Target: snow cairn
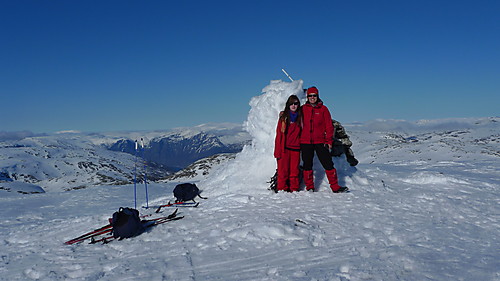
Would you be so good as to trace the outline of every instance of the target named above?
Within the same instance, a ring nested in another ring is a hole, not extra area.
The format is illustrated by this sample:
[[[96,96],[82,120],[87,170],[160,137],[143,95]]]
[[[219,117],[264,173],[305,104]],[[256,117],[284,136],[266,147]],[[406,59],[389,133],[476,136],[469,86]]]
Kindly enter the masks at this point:
[[[225,163],[206,179],[200,182],[200,186],[207,196],[228,194],[253,195],[268,193],[269,184],[267,183],[274,174],[276,169],[276,161],[273,155],[274,151],[274,143],[276,126],[279,113],[283,110],[288,97],[293,94],[297,95],[303,104],[305,100],[302,80],[296,80],[292,82],[286,82],[279,80],[272,80],[269,85],[264,88],[261,95],[253,97],[249,104],[251,107],[247,119],[244,124],[245,130],[249,133],[252,138],[251,144],[244,147],[242,151],[232,160]]]

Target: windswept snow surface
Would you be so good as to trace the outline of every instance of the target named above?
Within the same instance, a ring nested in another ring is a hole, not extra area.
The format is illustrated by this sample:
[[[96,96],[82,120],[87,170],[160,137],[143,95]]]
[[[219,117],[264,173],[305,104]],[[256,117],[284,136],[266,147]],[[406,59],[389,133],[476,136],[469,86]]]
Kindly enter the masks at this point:
[[[499,118],[433,121],[417,123],[378,120],[369,124],[346,127],[354,143],[353,149],[361,163],[355,167],[348,166],[343,158],[334,158],[340,181],[350,187],[351,193],[334,194],[329,191],[319,163],[315,162],[318,192],[270,193],[267,182],[274,172],[275,164],[272,154],[275,125],[278,114],[289,94],[302,94],[302,81],[289,82],[272,81],[263,94],[251,100],[252,107],[245,125],[254,141],[233,159],[219,165],[206,178],[197,182],[207,200],[201,200],[199,208],[183,208],[178,210],[183,219],[154,227],[137,237],[105,244],[82,244],[67,246],[63,242],[106,224],[112,213],[122,206],[134,207],[133,186],[105,186],[98,188],[24,195],[2,191],[0,201],[0,280],[500,280],[500,178]],[[150,206],[173,200],[172,191],[176,182],[149,185]],[[144,204],[144,186],[138,185],[138,199]],[[166,215],[175,209],[166,209],[155,216]],[[153,210],[140,209],[142,214],[154,214]]]

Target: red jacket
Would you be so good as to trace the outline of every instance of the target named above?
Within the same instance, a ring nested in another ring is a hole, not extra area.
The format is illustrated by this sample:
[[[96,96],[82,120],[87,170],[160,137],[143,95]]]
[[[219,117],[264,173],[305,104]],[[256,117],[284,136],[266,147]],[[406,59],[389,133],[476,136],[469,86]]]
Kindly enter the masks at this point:
[[[328,109],[322,102],[318,102],[314,108],[311,104],[307,103],[302,106],[303,121],[302,126],[302,131],[300,141],[301,144],[332,144],[333,141],[334,129],[332,122],[331,115]]]
[[[277,125],[275,142],[274,157],[278,159],[281,158],[282,153],[286,148],[294,150],[300,150],[300,132],[301,130],[299,122],[292,123],[291,122],[287,129],[287,123],[280,118]],[[280,117],[282,116],[283,112],[281,112]]]

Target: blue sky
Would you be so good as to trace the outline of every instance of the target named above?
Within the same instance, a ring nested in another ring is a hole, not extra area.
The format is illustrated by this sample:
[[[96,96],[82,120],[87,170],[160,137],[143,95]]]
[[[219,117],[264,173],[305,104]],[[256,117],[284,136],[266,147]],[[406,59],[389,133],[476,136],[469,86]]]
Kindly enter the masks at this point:
[[[31,131],[36,133],[75,130],[91,132],[123,130],[159,130],[212,122],[244,122],[249,109],[248,101],[273,80],[287,80],[280,68],[285,68],[294,79],[303,79],[305,86],[315,85],[334,118],[346,123],[380,118],[413,120],[460,117],[476,117],[499,116],[500,103],[500,1],[426,1],[334,1],[66,1],[0,0],[0,94],[2,102],[0,109],[0,131]]]

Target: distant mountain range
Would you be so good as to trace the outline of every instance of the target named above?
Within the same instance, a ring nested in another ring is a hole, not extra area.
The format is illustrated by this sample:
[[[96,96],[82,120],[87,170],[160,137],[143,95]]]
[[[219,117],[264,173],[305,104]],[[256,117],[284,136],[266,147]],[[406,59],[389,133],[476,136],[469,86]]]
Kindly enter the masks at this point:
[[[192,128],[180,128],[165,132],[128,132],[96,133],[89,134],[81,133],[66,133],[50,135],[12,134],[3,134],[0,140],[0,190],[15,190],[19,182],[27,183],[41,187],[46,191],[53,191],[77,189],[103,184],[118,185],[133,183],[134,177],[134,167],[136,167],[138,182],[143,180],[144,163],[147,168],[147,177],[149,181],[158,181],[191,164],[197,160],[217,154],[224,153],[234,153],[240,151],[249,140],[249,136],[243,130],[241,125],[229,124],[202,125]],[[143,139],[144,149],[140,146],[137,154],[135,148],[135,141]]]
[[[154,138],[142,149],[140,145],[137,153],[147,161],[161,165],[172,171],[177,171],[182,169],[197,160],[217,154],[224,153],[233,153],[241,151],[245,142],[228,144],[224,144],[217,136],[201,132],[194,135],[185,136],[180,133]],[[110,150],[124,152],[134,155],[136,154],[135,144],[135,140],[127,139],[122,139],[117,141],[108,147]]]
[[[15,181],[35,184],[48,191],[77,189],[99,184],[123,184],[131,182],[133,175],[134,157],[127,154],[114,152],[93,143],[83,135],[59,135],[24,138],[20,140],[10,140],[0,142],[0,179],[3,183],[4,189],[8,188],[6,183]],[[161,174],[168,175],[167,171],[154,170],[156,175]]]
[[[481,162],[496,161],[500,155],[500,118],[496,117],[488,118],[473,118],[451,119],[425,120],[414,122],[399,120],[376,120],[365,123],[344,124],[353,144],[352,148],[356,157],[360,162],[362,166],[366,164],[393,164],[405,166],[410,162],[444,165],[450,161],[467,163],[468,162]],[[235,158],[236,154],[220,154],[199,160],[180,171],[166,177],[166,181],[199,181],[225,167],[221,164]],[[343,155],[335,159],[336,164],[341,164],[339,168],[349,167]],[[262,171],[272,175],[272,171]],[[404,159],[400,155],[405,155]]]
[[[221,125],[204,125],[192,128],[181,128],[166,132],[119,132],[94,134],[70,133],[37,136],[26,133],[20,134],[0,134],[0,176],[0,191],[15,191],[24,193],[50,191],[60,191],[84,188],[97,185],[118,185],[134,183],[134,167],[137,167],[137,180],[142,181],[144,163],[141,159],[142,154],[146,160],[148,181],[190,181],[202,179],[219,167],[221,163],[229,161],[246,145],[250,143],[250,138],[240,125],[223,124]],[[444,166],[447,161],[465,162],[476,161],[496,161],[500,155],[500,117],[409,122],[397,120],[376,120],[361,124],[344,124],[353,144],[352,148],[361,165],[370,163],[379,164],[387,163],[405,165],[410,161],[422,163],[440,163]],[[136,158],[135,143],[136,139],[140,143],[141,137],[144,142],[144,152],[140,148]],[[401,160],[401,153],[408,156]]]

